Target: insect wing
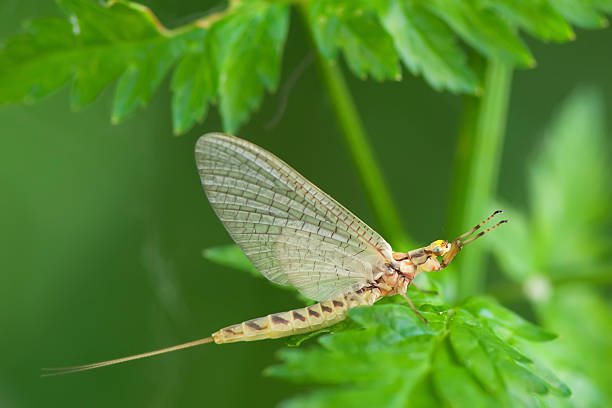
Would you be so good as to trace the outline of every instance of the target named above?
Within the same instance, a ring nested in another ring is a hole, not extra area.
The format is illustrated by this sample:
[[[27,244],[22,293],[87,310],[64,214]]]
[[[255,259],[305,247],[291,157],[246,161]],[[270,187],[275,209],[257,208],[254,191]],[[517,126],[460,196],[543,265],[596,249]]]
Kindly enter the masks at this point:
[[[259,271],[276,284],[294,286],[305,296],[320,301],[360,288],[368,281],[378,278],[384,269],[384,265],[391,256],[391,248],[384,239],[357,217],[277,157],[252,143],[232,136],[215,133],[202,136],[196,144],[196,161],[204,190],[216,213],[234,240]]]

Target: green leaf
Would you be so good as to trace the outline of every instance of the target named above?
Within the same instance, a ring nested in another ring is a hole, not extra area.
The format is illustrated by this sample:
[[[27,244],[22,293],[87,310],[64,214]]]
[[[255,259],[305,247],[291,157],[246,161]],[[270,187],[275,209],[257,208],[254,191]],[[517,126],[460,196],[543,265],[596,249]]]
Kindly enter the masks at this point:
[[[253,1],[233,8],[215,22],[209,30],[203,25],[191,24],[172,31],[165,29],[148,9],[138,4],[119,0],[104,5],[88,0],[57,0],[71,22],[58,19],[41,20],[31,25],[26,33],[10,39],[0,55],[0,102],[25,102],[38,100],[74,78],[71,96],[73,107],[79,108],[91,102],[111,81],[118,80],[112,110],[112,121],[116,123],[128,116],[138,107],[146,104],[174,64],[181,59],[172,80],[173,96],[173,124],[175,133],[182,133],[204,117],[208,104],[220,96],[222,114],[226,130],[235,131],[261,101],[264,90],[274,90],[278,82],[282,49],[286,37],[288,22],[288,6],[260,1]]]
[[[238,246],[232,244],[221,246],[211,247],[203,250],[202,255],[204,258],[214,263],[248,272],[252,275],[258,278],[262,278],[263,276],[252,264],[250,261]]]
[[[570,393],[565,383],[571,384],[574,403],[552,398],[541,401],[543,406],[608,406],[612,404],[612,380],[607,369],[612,363],[612,343],[606,333],[612,332],[612,314],[609,301],[604,298],[593,283],[609,282],[606,267],[612,242],[604,230],[610,226],[609,205],[612,186],[608,181],[610,172],[608,137],[604,128],[606,116],[602,98],[597,90],[582,88],[570,94],[548,128],[544,145],[531,160],[528,176],[528,201],[530,205],[528,215],[517,214],[516,210],[512,211],[510,227],[516,218],[520,225],[513,231],[506,229],[493,237],[496,256],[503,271],[511,278],[528,288],[535,277],[545,284],[538,296],[528,296],[541,324],[549,330],[559,333],[559,340],[544,345],[518,341],[522,350],[538,357],[529,367],[529,371],[543,381],[551,393],[566,396]],[[558,378],[539,363],[542,358],[554,368]],[[592,271],[603,271],[599,279]]]
[[[432,377],[431,375],[425,375],[413,388],[407,399],[410,402],[405,406],[423,408],[438,408],[443,406],[443,403],[437,394],[435,388]]]
[[[534,393],[542,395],[548,393],[548,388],[547,383],[533,373],[519,362],[507,360],[508,359],[499,359],[496,363],[502,376],[507,383],[511,384],[511,387],[515,387],[527,394]]]
[[[487,237],[487,244],[492,248],[494,256],[506,272],[510,275],[512,279],[518,282],[525,282],[530,278],[538,274],[538,268],[534,268],[538,263],[541,258],[537,256],[537,249],[534,244],[530,226],[523,213],[515,209],[508,203],[496,204],[496,208],[503,208],[505,217],[511,221],[503,226],[505,227],[496,229],[495,233]]]
[[[282,364],[268,368],[267,374],[302,383],[328,384],[325,389],[316,388],[311,392],[285,401],[281,406],[301,406],[314,407],[386,405],[402,407],[408,404],[418,406],[440,406],[442,401],[453,407],[489,406],[496,404],[511,406],[523,398],[533,404],[540,403],[535,394],[544,394],[552,390],[561,396],[565,386],[549,371],[535,366],[509,342],[515,342],[513,335],[503,338],[496,335],[498,327],[505,328],[504,324],[493,319],[484,318],[465,309],[430,303],[423,299],[416,306],[430,319],[431,325],[425,325],[406,304],[390,303],[358,308],[349,311],[351,324],[334,330],[334,334],[322,335],[315,347],[283,350],[280,355]],[[428,395],[420,395],[426,390]]]
[[[279,78],[282,52],[287,33],[289,20],[289,7],[285,4],[274,4],[256,0],[242,3],[227,16],[212,27],[210,35],[214,36],[215,56],[217,60],[218,79],[220,99],[220,110],[223,118],[224,128],[231,133],[236,131],[261,101],[265,90],[275,91]]]
[[[584,88],[575,92],[562,107],[547,132],[544,148],[530,166],[528,190],[534,239],[540,252],[547,254],[548,264],[542,267],[552,273],[564,270],[573,275],[579,270],[585,270],[584,258],[596,258],[610,252],[612,245],[610,238],[602,233],[602,225],[609,221],[609,206],[612,190],[608,181],[611,168],[608,163],[606,137],[604,126],[605,112],[601,95],[596,90]]]
[[[600,2],[589,0],[584,0],[580,1],[574,0],[548,0],[552,6],[570,22],[584,28],[599,28],[606,27],[608,22],[599,10],[608,12],[612,11],[610,3],[605,1]]]
[[[19,102],[31,103],[44,97],[66,83],[72,75],[71,64],[77,57],[69,51],[75,47],[75,39],[72,33],[72,28],[67,21],[58,19],[41,19],[28,24],[23,33],[8,40],[5,45],[0,55],[0,103]]]
[[[473,47],[487,56],[511,63],[516,63],[523,66],[533,66],[535,62],[529,51],[507,23],[490,10],[480,7],[477,0],[433,0],[425,4],[431,11],[445,21],[460,36]]]
[[[608,207],[612,193],[608,175],[611,170],[609,164],[606,133],[604,127],[605,112],[601,95],[595,90],[584,88],[575,92],[562,107],[547,130],[544,147],[531,160],[528,175],[528,199],[530,209],[528,217],[511,208],[508,217],[513,221],[490,238],[495,255],[506,274],[519,283],[529,285],[529,279],[537,278],[543,283],[558,280],[562,277],[575,278],[579,275],[591,277],[593,269],[600,271],[603,260],[612,248],[612,240],[603,232],[610,221]],[[550,290],[543,287],[540,294],[532,300],[545,300]]]
[[[454,92],[471,93],[478,93],[478,88],[477,80],[467,63],[465,54],[462,49],[456,42],[453,34],[446,24],[433,15],[423,6],[416,1],[392,0],[384,0],[378,9],[382,23],[393,39],[395,46],[407,68],[415,75],[422,74],[435,90],[448,89]]]
[[[147,103],[189,40],[193,40],[194,33],[200,35],[199,30],[194,28],[173,36],[164,29],[148,9],[138,4],[125,1],[120,1],[104,6],[94,2],[81,0],[57,0],[61,7],[71,19],[72,27],[77,45],[76,52],[80,58],[73,68],[75,72],[71,98],[74,107],[81,107],[93,101],[98,94],[112,81],[118,78],[111,116],[113,122],[117,123],[129,115],[137,108]]]
[[[558,13],[551,7],[547,0],[483,0],[482,4],[488,8],[495,11],[501,16],[511,22],[516,26],[522,28],[530,34],[543,40],[550,40],[558,42],[562,42],[574,39],[575,35],[569,23]]]
[[[407,397],[407,388],[401,380],[396,383],[390,384],[379,387],[370,387],[350,388],[332,391],[322,390],[318,390],[308,395],[301,396],[284,402],[279,405],[283,408],[328,407],[358,407],[369,408],[378,406],[382,406],[391,408],[395,407],[400,408],[405,407],[411,399]]]
[[[311,0],[308,4],[308,17],[314,33],[315,40],[321,52],[326,58],[335,59],[339,49],[343,51],[348,66],[356,75],[364,79],[369,75],[378,80],[401,78],[397,55],[390,37],[383,29],[373,11],[366,9],[368,3],[350,0]]]
[[[491,298],[480,297],[468,299],[462,306],[475,315],[487,321],[506,328],[516,335],[532,341],[548,341],[556,338],[556,335],[544,330],[525,320],[518,315],[500,305]]]
[[[354,328],[355,324],[349,319],[344,320],[339,322],[332,326],[320,329],[310,332],[291,336],[287,338],[286,342],[287,346],[292,347],[298,347],[304,342],[324,334],[334,333],[341,332],[350,328]]]
[[[539,378],[543,380],[546,384],[547,388],[558,395],[564,397],[569,397],[572,393],[568,386],[562,381],[547,367],[540,362],[541,361],[536,360],[530,367],[531,371]]]
[[[0,55],[1,66],[0,85],[0,102],[36,101],[73,79],[71,98],[74,107],[79,108],[89,103],[112,81],[119,78],[114,100],[112,119],[116,122],[130,114],[135,108],[148,102],[177,57],[200,30],[194,27],[175,33],[170,33],[161,26],[148,9],[135,3],[118,0],[105,6],[88,0],[57,0],[63,10],[68,15],[70,22],[57,19],[41,20],[33,23],[25,33],[10,40]]]
[[[208,15],[174,30],[165,29],[150,10],[137,3],[126,1],[57,0],[67,19],[42,19],[26,26],[23,33],[7,40],[0,52],[0,103],[30,103],[43,98],[72,80],[71,103],[76,110],[90,103],[112,82],[117,81],[111,116],[114,123],[119,122],[147,103],[174,65],[178,64],[172,79],[173,100],[172,107],[174,132],[178,135],[205,118],[210,104],[218,100],[225,131],[235,132],[260,104],[266,91],[274,91],[278,85],[283,47],[287,36],[290,3],[265,0],[231,2],[225,10]],[[612,2],[607,0],[356,0],[312,0],[304,4],[317,46],[325,57],[335,59],[342,52],[350,70],[362,78],[369,76],[377,80],[400,79],[399,56],[412,74],[421,75],[435,89],[447,89],[453,92],[479,94],[480,88],[476,76],[468,66],[462,46],[457,43],[456,35],[485,56],[524,66],[533,66],[533,58],[517,34],[520,29],[543,40],[564,41],[574,37],[568,20],[584,27],[600,27],[607,23],[603,13],[612,12]]]
[[[446,317],[446,313],[425,313],[432,318],[428,325],[421,324],[422,322],[411,309],[404,305],[392,304],[383,304],[375,308],[365,307],[353,309],[348,312],[349,317],[357,323],[367,328],[375,328],[384,327],[390,331],[397,334],[399,338],[407,338],[415,336],[430,335],[434,335],[441,332],[444,328]]]
[[[474,380],[467,368],[455,360],[447,341],[443,343],[438,349],[434,358],[433,365],[433,379],[437,392],[449,406],[462,407],[485,407],[492,406],[494,402],[490,396]]]
[[[449,338],[454,351],[458,359],[479,381],[484,388],[492,393],[499,393],[504,387],[498,375],[494,364],[491,358],[481,344],[476,333],[470,327],[460,323],[459,319],[453,318],[451,321]]]
[[[171,87],[173,92],[172,101],[173,127],[175,134],[180,134],[186,131],[196,123],[204,120],[209,104],[215,100],[218,90],[216,64],[211,50],[212,46],[207,37],[201,41],[202,47],[196,52],[186,54],[179,62],[173,74]]]
[[[555,290],[547,301],[536,304],[538,314],[543,324],[561,334],[559,340],[551,343],[546,348],[533,343],[528,346],[541,358],[552,363],[560,378],[571,384],[574,397],[582,401],[584,406],[609,406],[612,402],[612,379],[609,374],[609,368],[612,363],[612,339],[606,334],[612,332],[612,314],[609,300],[605,298],[595,290],[581,285],[561,287]],[[562,394],[563,387],[557,387]],[[555,383],[554,379],[548,381]]]

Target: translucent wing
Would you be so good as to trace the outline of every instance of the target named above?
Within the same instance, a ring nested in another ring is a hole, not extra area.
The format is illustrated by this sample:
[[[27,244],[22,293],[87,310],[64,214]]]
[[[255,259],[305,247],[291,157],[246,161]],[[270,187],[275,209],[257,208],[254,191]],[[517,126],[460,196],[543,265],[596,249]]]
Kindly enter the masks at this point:
[[[259,271],[270,280],[281,285],[293,285],[305,296],[320,301],[357,289],[380,276],[388,259],[392,259],[390,245],[361,220],[274,155],[244,140],[224,134],[206,134],[199,139],[196,146],[196,160],[204,190],[216,213],[232,237]]]

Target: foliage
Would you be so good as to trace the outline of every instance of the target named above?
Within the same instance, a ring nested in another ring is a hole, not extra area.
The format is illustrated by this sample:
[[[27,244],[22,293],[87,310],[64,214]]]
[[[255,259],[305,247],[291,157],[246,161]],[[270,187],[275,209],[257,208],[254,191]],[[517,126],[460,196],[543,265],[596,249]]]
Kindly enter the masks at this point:
[[[268,374],[296,381],[330,385],[285,402],[283,406],[315,407],[324,406],[433,406],[450,405],[459,407],[488,406],[495,402],[503,406],[532,405],[552,395],[570,396],[569,389],[546,369],[521,352],[521,344],[526,341],[547,341],[555,336],[536,327],[488,298],[472,298],[453,308],[443,304],[432,304],[428,299],[414,291],[409,291],[417,306],[431,324],[425,325],[407,305],[390,303],[354,309],[349,312],[350,318],[355,324],[342,331],[321,337],[318,347],[282,350],[280,356],[284,363],[267,369]]]
[[[0,102],[33,102],[47,95],[72,79],[72,104],[77,108],[89,103],[113,80],[118,79],[112,110],[112,121],[117,122],[123,119],[137,107],[148,102],[173,65],[177,64],[172,79],[173,101],[173,126],[176,133],[183,132],[204,117],[208,104],[219,98],[225,129],[234,130],[260,102],[265,88],[272,91],[278,82],[281,54],[287,31],[288,9],[285,5],[254,1],[232,7],[220,18],[198,21],[173,30],[165,29],[149,9],[135,3],[123,1],[108,2],[105,6],[89,0],[57,0],[68,19],[42,19],[27,25],[24,33],[8,40],[0,56]]]
[[[48,95],[68,82],[72,83],[71,102],[76,109],[91,103],[105,87],[117,79],[111,117],[114,123],[120,121],[148,102],[171,69],[175,67],[171,82],[174,132],[181,133],[205,118],[209,105],[218,101],[225,130],[234,132],[260,104],[265,90],[274,91],[278,83],[283,49],[288,29],[290,3],[269,0],[231,1],[226,11],[215,13],[173,30],[165,29],[151,11],[137,3],[120,0],[102,4],[89,0],[57,0],[67,19],[45,18],[27,25],[22,33],[8,40],[0,53],[0,103],[34,102]],[[570,23],[589,28],[603,27],[607,22],[602,13],[612,11],[612,1],[585,2],[576,0],[472,0],[468,1],[448,0],[313,0],[303,3],[296,0],[296,4],[303,5],[320,53],[327,59],[336,59],[341,52],[351,70],[361,78],[371,77],[377,80],[401,78],[400,59],[413,75],[422,75],[434,89],[473,94],[480,91],[479,79],[467,62],[466,54],[458,39],[483,55],[521,66],[533,66],[534,59],[519,36],[519,29],[543,41],[568,41],[574,36]]]
[[[204,258],[212,262],[250,273],[253,276],[259,278],[263,278],[263,275],[256,269],[237,245],[225,245],[205,249],[202,254]]]
[[[553,362],[561,377],[574,385],[576,406],[609,406],[612,402],[612,381],[606,370],[612,363],[612,342],[607,334],[612,330],[612,314],[609,302],[603,296],[597,284],[610,281],[612,266],[607,256],[612,248],[612,242],[605,232],[610,226],[609,204],[612,193],[612,185],[609,180],[610,169],[607,158],[606,134],[604,128],[605,112],[601,96],[593,89],[581,89],[573,94],[563,106],[546,133],[546,145],[532,162],[528,176],[528,213],[510,209],[511,224],[489,239],[499,264],[508,277],[521,285],[522,290],[532,304],[542,325],[560,334],[560,340],[547,347],[539,347],[535,349],[539,356]]]
[[[547,395],[570,396],[569,388],[542,365],[523,354],[521,350],[528,342],[541,342],[555,339],[554,335],[533,325],[489,298],[470,298],[460,305],[452,308],[439,300],[410,289],[409,295],[430,324],[425,325],[401,298],[384,299],[373,306],[349,310],[350,319],[318,331],[288,338],[288,346],[300,346],[305,341],[323,333],[334,333],[319,339],[320,347],[281,351],[282,365],[269,368],[268,374],[299,382],[313,382],[337,386],[286,401],[286,406],[406,406],[409,401],[420,401],[414,406],[438,406],[444,401],[455,406],[490,405],[494,401],[509,406],[519,404],[535,404]],[[253,267],[235,245],[205,250],[205,257],[211,261],[253,273]]]

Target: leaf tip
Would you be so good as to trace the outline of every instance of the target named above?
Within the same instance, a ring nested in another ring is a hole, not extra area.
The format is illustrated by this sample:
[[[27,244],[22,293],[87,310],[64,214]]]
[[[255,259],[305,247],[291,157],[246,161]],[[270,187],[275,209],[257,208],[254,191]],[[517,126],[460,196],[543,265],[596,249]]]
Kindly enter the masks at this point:
[[[174,137],[178,137],[182,135],[186,132],[187,129],[188,128],[179,124],[176,124],[173,126],[172,133]]]
[[[532,57],[531,56],[527,63],[527,67],[530,68],[535,68],[537,65],[537,61]]]

